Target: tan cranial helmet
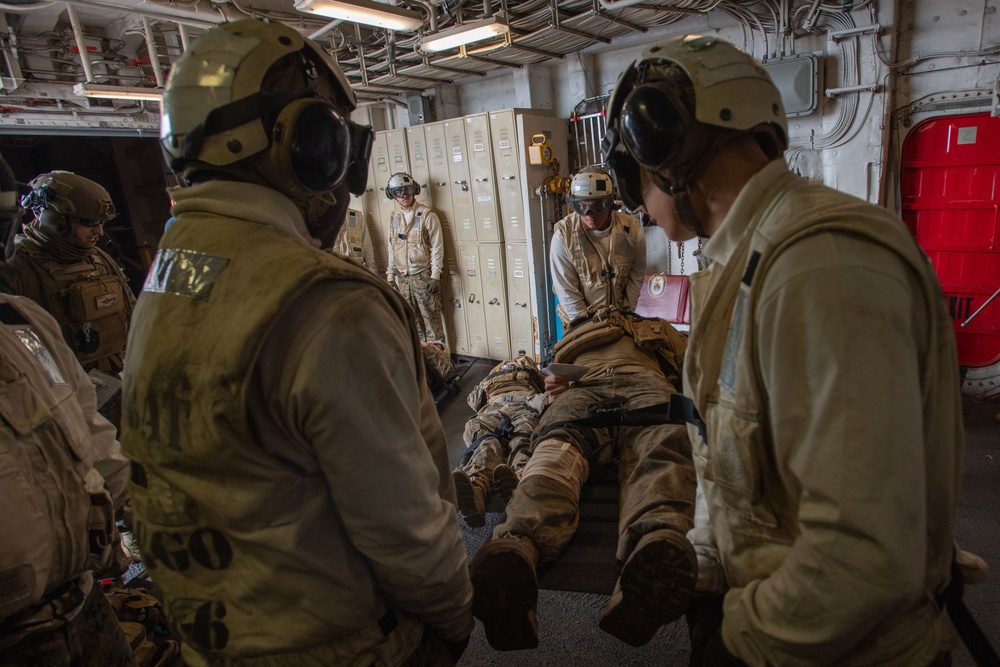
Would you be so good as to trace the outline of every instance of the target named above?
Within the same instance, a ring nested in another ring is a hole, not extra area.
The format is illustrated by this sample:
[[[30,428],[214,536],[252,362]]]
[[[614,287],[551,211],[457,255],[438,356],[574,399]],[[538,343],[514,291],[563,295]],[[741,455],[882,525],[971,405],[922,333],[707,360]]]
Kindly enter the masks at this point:
[[[419,194],[421,190],[420,184],[415,181],[410,174],[403,172],[397,172],[390,177],[385,188],[385,195],[390,199],[408,196],[415,196]]]
[[[40,229],[49,233],[64,234],[70,231],[72,221],[90,227],[107,222],[116,217],[117,213],[108,191],[101,185],[89,179],[67,171],[54,171],[36,176],[29,184],[30,191],[22,200],[22,205],[37,216]]]
[[[766,72],[755,59],[732,44],[716,37],[691,35],[668,39],[645,50],[642,59],[632,63],[619,79],[608,103],[608,131],[602,144],[602,152],[619,188],[619,193],[629,208],[634,209],[642,204],[638,166],[645,167],[661,189],[674,194],[685,191],[724,142],[739,134],[753,134],[769,157],[776,158],[787,148],[787,123],[779,92]]]
[[[575,199],[602,199],[613,196],[614,188],[612,180],[607,172],[597,167],[586,167],[572,177],[570,185],[569,196]]]
[[[164,94],[160,141],[172,169],[186,179],[196,172],[230,166],[255,157],[275,189],[289,194],[329,191],[343,183],[356,195],[364,191],[372,138],[371,129],[351,122],[348,115],[356,106],[356,97],[341,69],[322,48],[285,25],[246,19],[214,28],[195,41],[174,67]]]

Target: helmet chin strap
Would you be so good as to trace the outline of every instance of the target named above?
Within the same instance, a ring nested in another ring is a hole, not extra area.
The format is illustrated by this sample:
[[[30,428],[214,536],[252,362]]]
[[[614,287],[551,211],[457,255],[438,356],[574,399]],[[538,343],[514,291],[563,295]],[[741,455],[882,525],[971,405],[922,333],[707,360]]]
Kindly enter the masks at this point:
[[[682,187],[671,192],[678,218],[678,221],[683,228],[699,237],[707,238],[708,236],[696,215],[691,204],[690,197],[690,191],[688,187]]]

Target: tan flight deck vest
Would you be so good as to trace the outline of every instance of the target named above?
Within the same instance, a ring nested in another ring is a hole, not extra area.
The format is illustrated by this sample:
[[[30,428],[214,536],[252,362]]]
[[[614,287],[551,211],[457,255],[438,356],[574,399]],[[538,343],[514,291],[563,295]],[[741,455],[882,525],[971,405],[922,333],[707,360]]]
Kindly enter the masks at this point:
[[[613,211],[611,223],[610,256],[606,266],[595,244],[588,235],[588,231],[580,215],[573,213],[558,223],[554,233],[561,236],[564,244],[571,254],[587,304],[591,306],[613,306],[624,307],[631,273],[636,254],[636,241],[641,225],[639,220],[618,211]],[[604,274],[610,268],[614,274],[610,281]],[[637,304],[627,304],[631,309]]]
[[[364,248],[366,240],[365,220],[362,214],[353,210],[348,210],[346,218],[335,242],[333,250],[366,266],[365,261]]]
[[[913,453],[925,457],[928,546],[925,586],[929,601],[948,579],[952,559],[954,516],[960,471],[961,449],[937,447],[938,443],[962,443],[961,406],[957,399],[959,382],[954,337],[942,293],[930,263],[903,225],[887,212],[880,212],[864,202],[822,186],[812,185],[788,172],[780,176],[763,198],[739,245],[725,266],[714,265],[692,277],[693,313],[691,340],[685,360],[685,393],[692,397],[707,428],[708,445],[696,425],[688,425],[700,479],[707,497],[712,526],[730,585],[739,587],[772,574],[784,561],[798,532],[798,506],[789,500],[769,459],[764,386],[758,373],[754,317],[759,289],[776,257],[802,238],[825,231],[864,237],[896,253],[921,282],[929,321],[921,387],[925,418],[924,449]],[[929,602],[906,615],[889,617],[877,630],[883,642],[918,648],[931,623],[948,622]],[[842,664],[853,664],[851,654],[842,656]],[[871,649],[862,640],[858,650]],[[724,271],[716,278],[712,271]]]
[[[66,363],[77,363],[68,350],[61,356],[56,350],[66,348],[55,325],[38,305],[24,298],[0,295],[0,460],[3,464],[0,486],[3,507],[0,518],[3,547],[0,551],[0,622],[6,626],[0,636],[1,649],[7,632],[17,636],[19,621],[37,630],[60,625],[67,619],[54,617],[49,607],[32,611],[45,596],[57,597],[61,586],[80,579],[88,570],[107,565],[115,539],[114,506],[100,474],[93,468],[94,458],[90,428],[76,398]],[[78,609],[62,609],[71,618]],[[89,592],[90,578],[80,584]]]
[[[411,332],[418,382],[425,382],[421,351],[409,309],[383,280],[337,256],[316,250],[271,226],[205,214],[186,214],[166,232],[138,303],[128,350],[130,369],[123,388],[122,448],[133,462],[132,496],[142,553],[163,593],[162,601],[173,626],[181,632],[183,642],[198,652],[203,665],[230,646],[267,651],[260,638],[281,636],[284,664],[300,664],[292,658],[298,646],[316,664],[347,664],[363,648],[383,640],[375,621],[354,636],[330,638],[324,610],[344,606],[342,590],[327,573],[327,553],[316,553],[313,531],[332,511],[324,476],[304,475],[256,447],[245,414],[248,381],[264,340],[285,307],[311,286],[323,280],[351,280],[375,286]],[[224,477],[200,474],[204,470],[227,471]],[[281,610],[279,629],[269,610]]]
[[[389,274],[414,275],[431,269],[432,249],[427,230],[427,220],[432,216],[437,220],[437,214],[430,208],[422,204],[416,203],[413,208],[414,213],[407,228],[402,210],[395,210],[390,217],[388,241],[392,248],[394,265],[388,267]]]
[[[112,258],[98,248],[94,248],[85,257],[74,263],[60,263],[36,250],[27,250],[45,293],[39,301],[60,323],[64,338],[76,354],[79,361],[87,369],[96,367],[105,372],[116,373],[121,370],[121,356],[126,344],[128,323],[132,308],[132,300],[124,276]]]

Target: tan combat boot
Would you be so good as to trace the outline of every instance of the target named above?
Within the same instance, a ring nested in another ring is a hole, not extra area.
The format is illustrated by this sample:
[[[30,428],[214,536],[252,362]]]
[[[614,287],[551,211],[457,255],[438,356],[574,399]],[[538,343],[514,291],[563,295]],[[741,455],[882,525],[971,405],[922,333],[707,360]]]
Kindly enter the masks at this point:
[[[612,595],[603,610],[599,625],[601,629],[633,646],[641,646],[647,643],[660,627],[677,619],[686,611],[692,597],[697,577],[697,560],[693,547],[682,533],[665,528],[643,536],[625,563]]]
[[[519,478],[511,466],[504,464],[500,464],[493,470],[492,477],[492,489],[500,498],[504,506],[509,502],[515,489],[518,484]]]
[[[452,472],[456,491],[457,507],[469,527],[481,527],[485,525],[485,499],[487,490],[489,486],[489,482],[482,473],[477,472],[470,475],[461,469],[457,469]]]
[[[480,549],[473,560],[470,571],[474,592],[472,612],[483,624],[489,644],[496,650],[518,650],[538,647],[537,605],[538,593],[536,573],[538,553],[531,539],[521,536],[509,536],[493,539]]]

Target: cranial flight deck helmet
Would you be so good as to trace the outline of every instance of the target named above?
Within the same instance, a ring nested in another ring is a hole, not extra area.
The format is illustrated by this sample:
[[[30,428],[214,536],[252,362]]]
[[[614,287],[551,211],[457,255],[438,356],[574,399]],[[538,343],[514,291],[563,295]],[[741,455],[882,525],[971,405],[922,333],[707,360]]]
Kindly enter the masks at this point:
[[[571,178],[569,192],[567,200],[574,211],[580,215],[600,215],[614,208],[614,184],[610,175],[604,170],[598,167],[585,167]]]
[[[415,181],[410,175],[404,172],[397,172],[390,177],[384,190],[387,198],[392,199],[410,195],[415,196],[420,194],[421,189],[420,184]]]
[[[353,123],[347,115],[357,106],[355,93],[337,64],[320,46],[285,25],[244,20],[215,27],[196,40],[173,68],[164,95],[160,139],[170,167],[186,182],[197,172],[227,167],[256,156],[253,164],[264,173],[271,186],[295,199],[330,191],[342,185],[358,196],[365,190],[373,134],[371,128]]]
[[[602,143],[602,154],[613,176],[625,205],[633,210],[642,204],[639,166],[645,167],[657,187],[673,196],[681,220],[695,230],[700,230],[688,200],[688,190],[723,144],[738,136],[753,135],[770,159],[778,158],[787,147],[787,123],[779,92],[766,72],[752,57],[728,42],[715,37],[691,35],[668,39],[645,50],[642,59],[632,63],[620,77],[608,103],[607,132]]]
[[[54,171],[36,176],[28,185],[30,192],[20,201],[23,207],[31,211],[37,216],[39,229],[44,232],[55,235],[67,234],[71,229],[71,223],[75,222],[87,227],[94,227],[114,219],[117,214],[114,204],[107,190],[99,184],[89,179],[67,171]]]

